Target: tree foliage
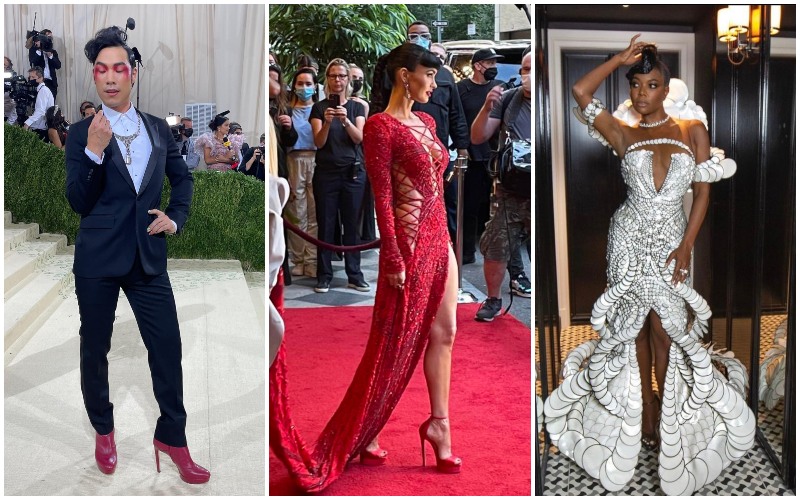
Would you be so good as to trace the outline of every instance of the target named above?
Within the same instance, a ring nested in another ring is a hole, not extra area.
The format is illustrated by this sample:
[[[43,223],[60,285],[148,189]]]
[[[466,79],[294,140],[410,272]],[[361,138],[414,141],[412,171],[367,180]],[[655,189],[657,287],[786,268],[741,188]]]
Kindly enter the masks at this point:
[[[494,4],[440,4],[442,13],[441,18],[449,23],[442,31],[442,42],[457,40],[482,39],[494,40],[495,23],[494,16],[495,8]],[[416,4],[408,6],[410,11],[416,19],[429,24],[433,41],[436,41],[437,30],[431,23],[437,19],[437,4]],[[467,36],[469,23],[474,23],[476,27],[476,35]]]
[[[414,20],[405,5],[360,5],[274,4],[269,6],[269,38],[271,47],[287,76],[296,70],[295,61],[300,54],[312,55],[319,62],[321,74],[330,60],[339,57],[364,69],[366,82],[371,81],[372,68],[379,57],[402,43],[406,35],[406,27]]]

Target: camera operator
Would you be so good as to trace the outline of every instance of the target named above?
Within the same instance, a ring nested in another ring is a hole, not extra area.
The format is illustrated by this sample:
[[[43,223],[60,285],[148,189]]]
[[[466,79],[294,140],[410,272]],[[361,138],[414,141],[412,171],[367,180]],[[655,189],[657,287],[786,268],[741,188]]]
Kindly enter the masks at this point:
[[[266,180],[265,179],[265,134],[262,134],[260,138],[260,145],[249,149],[244,155],[237,170],[247,175],[251,175],[262,181]]]
[[[57,90],[58,84],[56,72],[61,66],[57,51],[53,50],[52,31],[45,29],[40,32],[29,32],[29,37],[25,47],[29,47],[29,59],[32,67],[38,67],[43,68],[44,82],[51,91],[54,99],[57,95]]]
[[[193,122],[191,118],[183,117],[180,124],[179,129],[180,132],[178,144],[180,150],[188,167],[190,172],[195,170],[198,165],[200,160],[200,156],[195,149],[195,139],[192,138],[193,132]]]
[[[32,67],[29,71],[29,80],[37,83],[37,95],[33,114],[25,121],[24,128],[32,131],[38,134],[45,142],[49,142],[47,133],[46,116],[47,109],[55,105],[55,99],[50,89],[45,85],[44,80],[43,71],[41,67]]]
[[[17,121],[16,104],[10,94],[12,89],[10,80],[17,75],[14,71],[11,59],[4,55],[4,121],[15,125]]]
[[[96,115],[96,108],[92,101],[85,101],[80,104],[79,111],[82,119]]]

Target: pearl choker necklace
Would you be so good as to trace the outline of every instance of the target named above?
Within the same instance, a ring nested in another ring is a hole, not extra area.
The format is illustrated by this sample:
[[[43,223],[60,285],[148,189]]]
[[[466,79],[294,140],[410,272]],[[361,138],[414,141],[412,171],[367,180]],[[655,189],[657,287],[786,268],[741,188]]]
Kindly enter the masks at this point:
[[[651,123],[647,123],[640,121],[639,123],[639,127],[648,128],[652,128],[657,127],[664,124],[665,123],[670,119],[670,116],[667,116],[667,117],[660,121]]]

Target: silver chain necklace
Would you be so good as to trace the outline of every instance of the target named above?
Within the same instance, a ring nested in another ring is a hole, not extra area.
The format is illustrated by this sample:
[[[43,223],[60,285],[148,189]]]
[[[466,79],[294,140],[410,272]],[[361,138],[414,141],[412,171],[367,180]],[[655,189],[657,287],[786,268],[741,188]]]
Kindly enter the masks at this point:
[[[119,134],[114,133],[114,137],[118,140],[124,143],[126,149],[125,164],[130,165],[132,161],[131,153],[130,148],[132,142],[138,137],[140,133],[141,123],[141,119],[137,112],[137,129],[135,133],[127,136],[117,135]]]
[[[655,122],[651,123],[647,123],[640,121],[639,123],[639,127],[646,128],[652,128],[657,127],[664,124],[665,123],[670,119],[670,116],[668,116],[662,120]]]

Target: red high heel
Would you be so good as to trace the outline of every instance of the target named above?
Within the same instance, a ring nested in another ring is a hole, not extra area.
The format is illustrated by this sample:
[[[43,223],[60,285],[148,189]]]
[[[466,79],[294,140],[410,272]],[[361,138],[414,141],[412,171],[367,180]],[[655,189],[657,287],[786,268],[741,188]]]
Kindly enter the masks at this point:
[[[157,470],[160,473],[159,451],[168,454],[178,469],[182,480],[191,484],[201,484],[207,482],[210,478],[210,473],[209,471],[193,462],[189,453],[188,447],[173,447],[165,444],[154,438],[153,442],[155,450],[155,454]]]
[[[436,460],[437,470],[442,473],[448,473],[452,474],[459,473],[461,468],[461,459],[453,455],[443,459],[439,457],[438,450],[438,444],[427,436],[427,432],[433,419],[444,420],[448,417],[438,417],[432,416],[420,426],[419,430],[422,452],[422,458],[423,466],[427,465],[426,464],[425,441],[428,441],[431,445],[435,454]]]
[[[114,431],[112,430],[109,434],[105,435],[96,434],[96,440],[95,457],[97,466],[100,471],[105,474],[112,474],[115,470],[117,462],[117,456],[114,437]]]
[[[364,465],[373,466],[378,466],[383,465],[387,462],[388,458],[388,451],[380,448],[379,448],[374,451],[363,450],[360,454],[360,463]]]

